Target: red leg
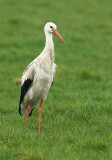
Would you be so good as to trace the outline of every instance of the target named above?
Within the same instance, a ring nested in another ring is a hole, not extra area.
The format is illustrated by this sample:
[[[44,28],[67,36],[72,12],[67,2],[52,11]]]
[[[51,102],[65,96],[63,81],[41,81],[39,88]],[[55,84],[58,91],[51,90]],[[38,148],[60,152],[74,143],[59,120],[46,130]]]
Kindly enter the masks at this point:
[[[31,108],[30,104],[30,100],[28,106],[28,111],[26,124],[26,129],[27,127],[29,116],[29,112]]]
[[[43,99],[42,98],[41,103],[39,109],[39,121],[38,130],[40,133],[40,129],[41,117],[42,107],[43,103]]]

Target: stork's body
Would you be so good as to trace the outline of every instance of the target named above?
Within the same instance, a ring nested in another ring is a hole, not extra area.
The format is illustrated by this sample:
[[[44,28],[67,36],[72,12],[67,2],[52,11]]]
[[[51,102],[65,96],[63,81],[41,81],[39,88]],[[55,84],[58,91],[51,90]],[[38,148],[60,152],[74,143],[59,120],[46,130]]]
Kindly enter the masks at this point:
[[[21,95],[20,100],[19,111],[20,115],[27,115],[27,123],[28,121],[28,117],[32,114],[33,108],[34,110],[35,105],[41,101],[40,110],[39,121],[40,121],[42,109],[42,105],[47,96],[47,94],[53,82],[55,74],[56,66],[56,65],[54,62],[54,45],[52,37],[52,33],[53,33],[64,42],[64,41],[57,31],[56,29],[56,25],[50,22],[46,24],[44,29],[45,31],[46,39],[46,43],[45,47],[43,51],[35,60],[30,63],[24,72],[22,78]],[[40,127],[39,130],[40,132]]]

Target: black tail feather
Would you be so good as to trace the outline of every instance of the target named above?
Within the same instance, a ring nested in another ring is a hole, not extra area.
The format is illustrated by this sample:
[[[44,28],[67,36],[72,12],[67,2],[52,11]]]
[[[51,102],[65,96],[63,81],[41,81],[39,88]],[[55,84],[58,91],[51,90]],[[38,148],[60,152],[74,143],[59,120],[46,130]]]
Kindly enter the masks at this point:
[[[21,112],[21,104],[19,104],[19,111],[20,117],[22,115]]]

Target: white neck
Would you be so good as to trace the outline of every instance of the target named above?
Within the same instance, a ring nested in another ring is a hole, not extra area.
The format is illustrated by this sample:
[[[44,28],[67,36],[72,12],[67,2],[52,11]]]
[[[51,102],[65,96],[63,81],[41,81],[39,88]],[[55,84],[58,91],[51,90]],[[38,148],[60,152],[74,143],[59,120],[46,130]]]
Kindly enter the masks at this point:
[[[45,47],[53,47],[54,45],[52,35],[52,33],[45,31],[46,40],[46,44]]]
[[[38,59],[39,59],[39,63],[40,62],[42,67],[47,71],[50,72],[54,72],[53,68],[54,66],[54,45],[52,37],[52,33],[46,32],[45,30],[46,40],[45,47],[43,51],[40,55]]]
[[[53,34],[47,31],[45,31],[46,41],[44,51],[45,55],[47,52],[50,57],[51,62],[54,62],[54,45],[52,35]]]

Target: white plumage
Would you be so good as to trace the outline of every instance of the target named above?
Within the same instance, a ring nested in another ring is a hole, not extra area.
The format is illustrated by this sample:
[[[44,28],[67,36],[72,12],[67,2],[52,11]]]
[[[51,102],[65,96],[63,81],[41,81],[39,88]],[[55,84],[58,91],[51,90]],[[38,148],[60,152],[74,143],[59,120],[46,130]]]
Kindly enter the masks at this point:
[[[24,72],[22,77],[21,92],[20,103],[19,107],[19,111],[20,115],[26,115],[29,117],[31,114],[36,104],[40,102],[42,99],[43,101],[46,99],[47,95],[48,92],[53,82],[53,81],[55,74],[56,69],[56,65],[54,62],[54,45],[52,37],[52,33],[54,33],[61,41],[65,43],[64,41],[57,31],[57,28],[55,24],[51,22],[49,22],[45,25],[44,29],[46,37],[46,42],[45,47],[42,53],[35,59],[30,63]],[[28,110],[28,105],[30,105],[30,108]],[[30,101],[30,104],[29,103]]]

